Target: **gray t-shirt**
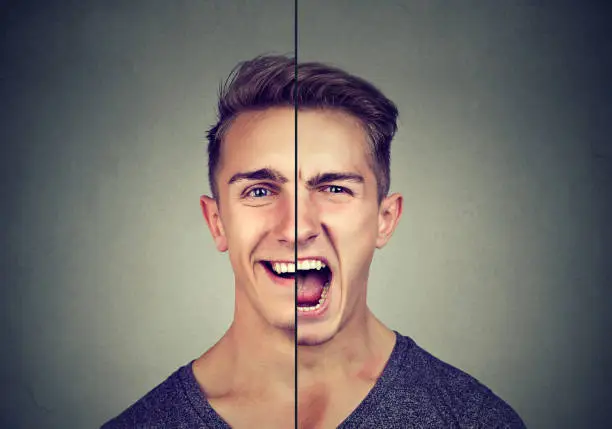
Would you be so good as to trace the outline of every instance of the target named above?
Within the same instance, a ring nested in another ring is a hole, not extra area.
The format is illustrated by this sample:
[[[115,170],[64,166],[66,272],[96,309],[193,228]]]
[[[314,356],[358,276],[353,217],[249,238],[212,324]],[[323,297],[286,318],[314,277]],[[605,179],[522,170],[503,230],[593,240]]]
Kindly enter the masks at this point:
[[[370,428],[525,428],[524,424],[515,411],[489,389],[467,374],[439,360],[421,348],[410,338],[395,332],[397,340],[389,359],[379,379],[366,397],[338,427],[343,429]],[[212,408],[201,391],[192,371],[192,361],[176,371],[163,382],[117,417],[103,425],[101,429],[153,428],[182,429],[226,429],[230,427]],[[287,427],[293,427],[293,422],[287,422]]]

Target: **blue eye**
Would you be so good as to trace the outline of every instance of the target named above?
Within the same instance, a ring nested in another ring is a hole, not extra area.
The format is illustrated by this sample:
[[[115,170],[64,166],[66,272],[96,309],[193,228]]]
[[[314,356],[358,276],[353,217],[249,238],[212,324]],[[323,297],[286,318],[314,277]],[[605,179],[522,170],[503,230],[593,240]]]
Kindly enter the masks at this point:
[[[259,187],[251,189],[248,193],[247,196],[254,198],[262,198],[270,195],[270,190],[260,187]]]

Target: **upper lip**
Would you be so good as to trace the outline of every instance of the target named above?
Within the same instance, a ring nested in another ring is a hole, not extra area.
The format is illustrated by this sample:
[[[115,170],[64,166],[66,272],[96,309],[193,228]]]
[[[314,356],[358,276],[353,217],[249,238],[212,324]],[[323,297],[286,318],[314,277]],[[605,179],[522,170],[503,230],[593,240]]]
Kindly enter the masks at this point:
[[[310,260],[321,261],[330,271],[334,271],[326,257],[320,256],[301,256],[297,258],[297,261],[303,261]],[[292,264],[296,262],[296,260],[292,258],[293,259],[262,259],[261,262],[274,263],[283,263],[287,264],[292,263]]]
[[[301,261],[310,260],[320,261],[328,267],[329,267],[329,262],[325,257],[321,256],[301,256],[297,258],[297,261]]]
[[[306,257],[299,257],[298,256],[297,261],[302,261],[311,260],[320,261],[326,265],[326,266],[330,266],[328,261],[325,257],[319,256],[308,256]],[[293,259],[263,259],[262,262],[281,263],[295,263],[296,259],[291,258]]]

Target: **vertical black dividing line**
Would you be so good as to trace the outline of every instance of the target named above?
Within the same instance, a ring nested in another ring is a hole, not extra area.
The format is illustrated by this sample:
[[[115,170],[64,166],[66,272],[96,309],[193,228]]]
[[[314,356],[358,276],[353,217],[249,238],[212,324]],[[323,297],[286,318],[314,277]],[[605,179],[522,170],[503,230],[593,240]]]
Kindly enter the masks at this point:
[[[298,283],[297,269],[298,247],[297,235],[298,231],[297,220],[298,201],[297,197],[298,187],[298,139],[297,135],[298,129],[298,69],[298,0],[294,0],[294,94],[294,184],[295,188],[294,191],[295,200],[294,215],[295,216],[294,223],[295,227],[294,234],[294,261],[296,269],[294,289],[294,360],[294,390],[295,394],[294,399],[294,428],[298,429],[298,384],[297,361],[298,357],[297,338],[298,321],[297,298],[298,294],[297,287]]]

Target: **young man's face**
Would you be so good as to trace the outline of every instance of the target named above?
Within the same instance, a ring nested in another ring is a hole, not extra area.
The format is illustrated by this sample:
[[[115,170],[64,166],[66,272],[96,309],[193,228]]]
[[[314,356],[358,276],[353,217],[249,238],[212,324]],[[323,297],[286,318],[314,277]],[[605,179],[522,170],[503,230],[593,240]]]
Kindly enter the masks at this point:
[[[274,327],[288,329],[294,327],[295,275],[298,279],[298,343],[315,345],[331,339],[349,318],[365,314],[366,287],[369,270],[375,248],[385,244],[390,234],[388,221],[382,213],[386,209],[387,200],[379,207],[377,197],[377,183],[370,162],[364,130],[352,116],[338,111],[322,110],[298,111],[297,197],[295,191],[295,111],[291,108],[274,108],[239,115],[226,134],[217,176],[220,212],[220,228],[215,237],[219,250],[228,249],[236,279],[238,306],[248,306]],[[298,265],[294,264],[294,253],[297,245]]]

